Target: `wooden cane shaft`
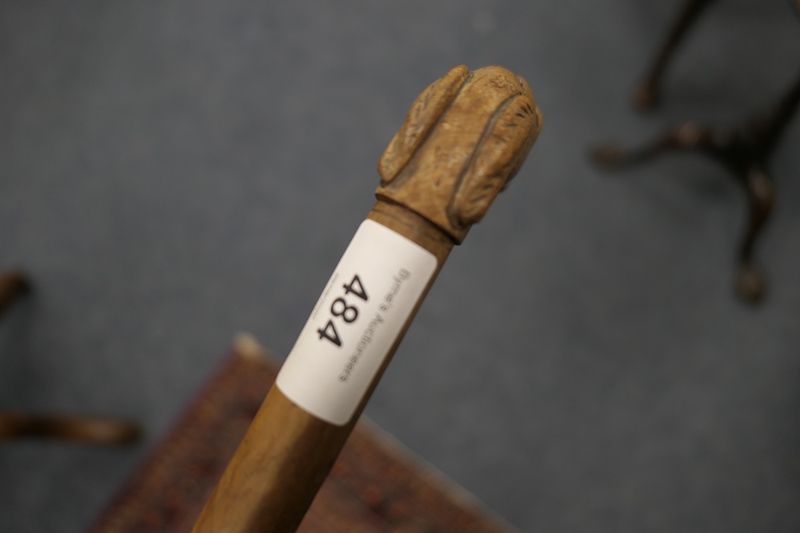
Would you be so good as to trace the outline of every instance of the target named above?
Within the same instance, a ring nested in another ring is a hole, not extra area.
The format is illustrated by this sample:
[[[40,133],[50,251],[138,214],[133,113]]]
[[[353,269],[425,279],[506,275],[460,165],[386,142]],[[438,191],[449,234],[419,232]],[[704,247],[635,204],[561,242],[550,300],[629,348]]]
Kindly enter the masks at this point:
[[[351,421],[343,426],[337,426],[316,418],[290,401],[277,386],[273,386],[196,524],[194,532],[283,533],[296,530],[323,481],[327,476],[360,414],[411,323],[426,294],[453,247],[453,240],[420,216],[399,205],[378,201],[367,217],[391,229],[418,244],[436,256],[438,264],[437,270],[402,329]]]
[[[295,532],[412,320],[453,247],[462,242],[472,224],[480,221],[499,192],[505,189],[522,164],[541,128],[541,116],[526,81],[499,66],[472,71],[460,65],[426,88],[415,101],[402,126],[378,163],[381,183],[376,192],[378,200],[354,241],[356,253],[349,248],[340,264],[345,277],[352,275],[351,258],[362,268],[361,260],[395,268],[396,252],[410,263],[396,272],[397,287],[376,301],[384,314],[377,312],[357,344],[365,347],[349,356],[348,365],[333,367],[335,374],[328,373],[328,363],[339,365],[340,360],[317,344],[315,334],[341,348],[343,344],[332,320],[316,331],[318,305],[278,377],[278,386],[272,388],[196,524],[195,533]],[[347,324],[354,323],[358,316],[344,298],[331,295],[330,314]],[[365,286],[353,289],[362,272],[357,270],[352,282],[343,286],[335,273],[319,302],[326,302],[331,290],[343,288],[367,302]],[[356,364],[364,365],[349,389],[328,387],[333,378],[347,383]],[[375,350],[370,357],[361,358],[370,343]],[[401,278],[408,288],[398,294]],[[337,396],[332,403],[327,395]]]

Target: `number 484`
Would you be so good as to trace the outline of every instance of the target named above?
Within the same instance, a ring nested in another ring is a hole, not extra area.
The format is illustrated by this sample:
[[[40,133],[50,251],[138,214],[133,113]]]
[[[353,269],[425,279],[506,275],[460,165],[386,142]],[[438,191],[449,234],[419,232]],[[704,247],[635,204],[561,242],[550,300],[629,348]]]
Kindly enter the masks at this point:
[[[330,313],[331,317],[327,322],[325,326],[317,329],[318,334],[321,341],[326,340],[332,343],[338,347],[342,347],[342,341],[333,319],[341,319],[345,324],[352,324],[358,317],[359,313],[358,308],[354,305],[350,305],[344,297],[337,297],[332,303],[330,307]],[[342,285],[345,296],[352,295],[366,302],[368,301],[368,296],[359,275],[355,274],[350,282]]]

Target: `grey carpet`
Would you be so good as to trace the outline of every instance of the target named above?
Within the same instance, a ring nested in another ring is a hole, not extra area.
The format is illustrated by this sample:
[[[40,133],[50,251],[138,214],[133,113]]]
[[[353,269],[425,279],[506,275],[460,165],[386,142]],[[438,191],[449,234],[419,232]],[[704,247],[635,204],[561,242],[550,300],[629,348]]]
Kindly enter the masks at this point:
[[[775,532],[800,530],[800,162],[800,127],[793,125],[773,160],[778,194],[775,216],[757,253],[769,276],[769,299],[754,310],[732,296],[734,250],[744,219],[743,196],[723,170],[702,158],[675,155],[617,177],[596,172],[586,160],[587,147],[606,138],[635,143],[679,120],[693,117],[732,124],[780,93],[800,65],[800,23],[784,1],[720,1],[691,36],[667,80],[664,106],[650,117],[637,116],[626,103],[630,91],[678,3],[626,0],[332,2],[5,0],[0,12],[0,267],[21,266],[32,275],[37,289],[0,324],[0,408],[118,414],[143,421],[149,437],[135,448],[111,450],[50,443],[17,442],[0,444],[0,532],[82,532],[207,377],[239,330],[251,332],[277,353],[287,354],[338,258],[373,201],[377,160],[419,91],[454,65],[504,65],[529,80],[545,117],[544,131],[516,182],[452,255],[368,408],[368,416],[523,531]]]

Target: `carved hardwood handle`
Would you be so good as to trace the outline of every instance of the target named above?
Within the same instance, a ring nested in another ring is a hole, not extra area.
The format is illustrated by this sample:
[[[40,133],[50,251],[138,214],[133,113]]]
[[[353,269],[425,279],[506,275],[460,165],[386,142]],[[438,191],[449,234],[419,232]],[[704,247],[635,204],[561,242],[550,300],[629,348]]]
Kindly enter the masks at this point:
[[[382,181],[376,192],[378,200],[345,253],[269,393],[195,525],[194,532],[295,532],[442,266],[454,245],[462,241],[472,224],[480,220],[496,196],[520,168],[538,134],[542,120],[526,81],[497,66],[471,72],[461,65],[427,88],[415,101],[405,121],[378,163]]]
[[[432,222],[459,243],[463,240],[470,226],[480,221],[499,192],[505,188],[520,168],[537,137],[541,127],[541,117],[530,88],[523,79],[500,67],[486,67],[471,73],[465,66],[458,66],[428,87],[414,102],[403,125],[394,137],[381,158],[378,167],[383,180],[375,195],[404,206]]]

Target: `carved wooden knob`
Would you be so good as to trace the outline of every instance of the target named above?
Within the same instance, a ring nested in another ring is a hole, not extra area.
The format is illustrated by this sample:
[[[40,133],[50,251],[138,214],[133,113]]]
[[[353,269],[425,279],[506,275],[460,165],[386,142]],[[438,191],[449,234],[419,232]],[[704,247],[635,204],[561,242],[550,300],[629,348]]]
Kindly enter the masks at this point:
[[[382,181],[375,194],[378,198],[399,204],[413,211],[437,226],[452,237],[456,243],[461,243],[472,224],[480,221],[499,192],[505,188],[521,166],[537,137],[541,127],[542,118],[530,88],[524,79],[501,67],[485,67],[472,72],[464,65],[453,69],[422,92],[411,107],[405,121],[380,159],[378,166]]]

